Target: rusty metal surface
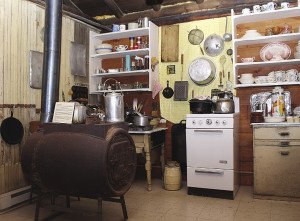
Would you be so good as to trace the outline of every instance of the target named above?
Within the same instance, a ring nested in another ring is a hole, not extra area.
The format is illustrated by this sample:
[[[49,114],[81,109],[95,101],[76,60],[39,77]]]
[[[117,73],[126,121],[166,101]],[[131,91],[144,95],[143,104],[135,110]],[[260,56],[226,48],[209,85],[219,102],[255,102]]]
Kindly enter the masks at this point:
[[[78,127],[66,127],[62,124],[52,125],[44,125],[42,131],[33,134],[23,147],[22,158],[22,165],[23,171],[30,183],[38,187],[44,191],[52,191],[66,194],[91,198],[96,198],[106,196],[119,196],[124,195],[131,185],[135,176],[136,164],[136,155],[134,143],[127,131],[112,124],[106,125],[80,125],[85,127],[84,133],[75,132],[71,129],[78,130]],[[92,135],[87,133],[93,131]],[[62,132],[63,129],[67,129],[66,131]],[[91,129],[98,130],[96,132]]]

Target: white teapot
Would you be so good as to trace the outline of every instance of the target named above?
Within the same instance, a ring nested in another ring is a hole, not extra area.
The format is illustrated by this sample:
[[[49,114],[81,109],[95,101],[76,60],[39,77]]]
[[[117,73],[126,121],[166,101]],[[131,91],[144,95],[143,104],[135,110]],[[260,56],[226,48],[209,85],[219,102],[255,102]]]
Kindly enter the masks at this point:
[[[119,52],[124,51],[126,51],[128,47],[127,45],[117,45],[119,46],[115,46],[114,49]]]

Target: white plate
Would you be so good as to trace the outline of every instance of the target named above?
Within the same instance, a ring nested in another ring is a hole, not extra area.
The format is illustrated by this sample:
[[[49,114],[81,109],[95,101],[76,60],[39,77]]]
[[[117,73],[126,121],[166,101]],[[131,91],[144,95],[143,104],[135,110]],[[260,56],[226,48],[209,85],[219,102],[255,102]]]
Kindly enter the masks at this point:
[[[269,61],[284,60],[289,58],[291,54],[291,49],[287,44],[283,43],[272,43],[265,45],[260,51],[260,56],[263,61]],[[282,58],[280,59],[276,59],[276,57]]]
[[[268,123],[277,123],[284,122],[285,121],[285,117],[264,117],[265,122]]]

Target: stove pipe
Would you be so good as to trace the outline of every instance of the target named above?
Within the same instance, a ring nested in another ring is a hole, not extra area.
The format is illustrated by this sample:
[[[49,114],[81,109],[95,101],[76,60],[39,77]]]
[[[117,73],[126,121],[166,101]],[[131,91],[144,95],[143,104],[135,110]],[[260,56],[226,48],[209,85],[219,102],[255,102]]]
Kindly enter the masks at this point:
[[[55,102],[59,100],[59,91],[60,69],[61,43],[62,21],[62,0],[46,0],[45,19],[44,49],[43,72],[42,90],[41,111],[41,123],[48,123],[52,121],[55,106]]]

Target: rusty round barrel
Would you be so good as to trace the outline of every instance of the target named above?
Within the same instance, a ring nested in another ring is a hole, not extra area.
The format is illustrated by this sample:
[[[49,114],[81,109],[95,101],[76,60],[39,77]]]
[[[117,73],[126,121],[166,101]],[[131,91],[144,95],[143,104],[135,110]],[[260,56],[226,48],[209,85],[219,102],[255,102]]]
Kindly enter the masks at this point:
[[[46,133],[45,131],[34,133],[23,146],[21,160],[23,171],[30,183],[38,187],[42,190],[59,192],[71,195],[94,198],[109,196],[119,196],[124,195],[131,185],[135,176],[136,166],[136,155],[134,141],[125,129],[111,127],[104,138],[82,133],[66,132],[56,132]]]

